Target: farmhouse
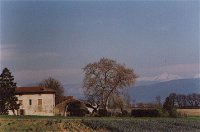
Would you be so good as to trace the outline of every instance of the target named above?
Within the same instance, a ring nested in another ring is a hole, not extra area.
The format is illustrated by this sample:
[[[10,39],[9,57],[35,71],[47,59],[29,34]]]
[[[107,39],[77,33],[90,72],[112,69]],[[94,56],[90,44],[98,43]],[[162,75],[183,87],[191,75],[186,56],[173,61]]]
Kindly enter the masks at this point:
[[[55,92],[54,90],[43,87],[19,87],[17,88],[16,89],[16,95],[18,99],[20,106],[19,110],[16,111],[17,115],[40,115],[49,116],[53,116],[54,114],[53,110],[55,106]],[[13,114],[10,110],[9,113],[10,115],[14,115]]]

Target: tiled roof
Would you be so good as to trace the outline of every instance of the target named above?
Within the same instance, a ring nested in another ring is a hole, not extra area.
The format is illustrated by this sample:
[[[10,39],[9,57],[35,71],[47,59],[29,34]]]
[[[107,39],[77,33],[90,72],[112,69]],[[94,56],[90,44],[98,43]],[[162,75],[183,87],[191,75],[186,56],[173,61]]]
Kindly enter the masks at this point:
[[[18,94],[54,94],[55,92],[56,91],[48,88],[42,87],[17,87],[15,93]]]

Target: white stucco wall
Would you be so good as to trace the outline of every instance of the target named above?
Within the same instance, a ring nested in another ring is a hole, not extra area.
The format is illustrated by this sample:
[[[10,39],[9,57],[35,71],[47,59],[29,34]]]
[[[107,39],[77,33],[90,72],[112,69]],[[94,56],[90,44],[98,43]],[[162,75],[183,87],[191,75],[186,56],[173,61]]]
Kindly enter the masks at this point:
[[[20,109],[23,109],[24,111],[24,115],[40,115],[49,116],[53,116],[54,114],[53,110],[55,106],[55,94],[28,94],[24,95],[17,95],[18,99],[18,100],[22,100],[24,104],[20,105]],[[38,103],[38,99],[42,99],[42,106],[43,107],[39,108]],[[14,115],[13,114],[10,110],[9,113],[10,115]],[[29,101],[30,99],[32,103],[30,106]]]

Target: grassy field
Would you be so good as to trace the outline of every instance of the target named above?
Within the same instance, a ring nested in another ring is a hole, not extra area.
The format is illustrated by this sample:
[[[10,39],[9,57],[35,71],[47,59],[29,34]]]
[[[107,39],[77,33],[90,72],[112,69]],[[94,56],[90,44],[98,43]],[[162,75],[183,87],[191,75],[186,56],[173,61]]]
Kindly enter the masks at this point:
[[[98,131],[102,132],[106,131],[113,132],[119,132],[123,131],[132,132],[137,131],[135,132],[142,131],[186,131],[184,132],[193,131],[200,131],[200,117],[175,118],[145,118],[123,117],[66,117],[68,118],[62,117],[51,117],[29,116],[0,116],[0,131],[5,132],[38,131],[43,131],[54,132],[61,131],[66,132],[70,131],[81,132],[87,132]]]

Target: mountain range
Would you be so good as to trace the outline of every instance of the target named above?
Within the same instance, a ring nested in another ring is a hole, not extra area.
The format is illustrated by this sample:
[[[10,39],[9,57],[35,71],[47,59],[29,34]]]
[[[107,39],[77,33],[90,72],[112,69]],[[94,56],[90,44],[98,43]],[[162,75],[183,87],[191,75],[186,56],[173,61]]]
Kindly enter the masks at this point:
[[[161,82],[155,81],[138,81],[135,86],[129,88],[128,91],[128,92],[132,99],[133,100],[136,102],[155,102],[155,100],[156,96],[160,96],[162,101],[164,101],[167,96],[171,93],[184,94],[196,93],[200,93],[200,78],[193,78],[189,79],[179,79]],[[65,95],[72,95],[76,97],[77,98],[83,98],[84,96],[81,88],[81,84],[66,84],[68,85],[64,85],[65,91]]]
[[[162,82],[157,82],[159,83],[154,82],[151,84],[137,85],[133,87],[131,87],[128,91],[132,98],[135,102],[154,102],[156,97],[156,96],[160,96],[162,100],[163,101],[170,93],[185,94],[196,93],[200,93],[200,79],[198,78],[194,78],[190,79],[180,79],[168,81]]]

